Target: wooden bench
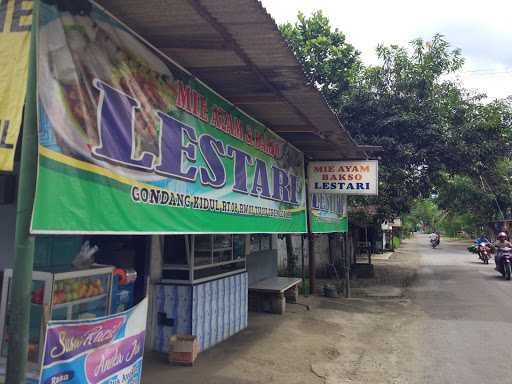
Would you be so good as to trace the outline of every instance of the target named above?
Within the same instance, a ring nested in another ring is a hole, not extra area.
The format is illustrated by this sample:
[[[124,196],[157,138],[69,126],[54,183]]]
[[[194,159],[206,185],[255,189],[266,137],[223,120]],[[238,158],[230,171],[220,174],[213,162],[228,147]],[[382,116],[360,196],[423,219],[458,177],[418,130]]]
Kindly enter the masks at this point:
[[[249,310],[259,312],[267,312],[281,314],[285,312],[286,306],[286,302],[293,303],[297,302],[298,294],[298,287],[301,283],[302,280],[298,278],[278,277],[272,277],[261,280],[249,285],[248,289],[249,297]]]

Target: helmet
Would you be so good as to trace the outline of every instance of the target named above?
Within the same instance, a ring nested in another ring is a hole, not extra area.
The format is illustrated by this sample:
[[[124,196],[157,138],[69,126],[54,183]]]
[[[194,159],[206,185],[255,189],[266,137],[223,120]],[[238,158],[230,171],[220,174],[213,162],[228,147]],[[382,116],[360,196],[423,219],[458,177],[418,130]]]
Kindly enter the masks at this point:
[[[497,236],[498,239],[502,238],[507,239],[508,237],[506,233],[504,232],[500,232]]]

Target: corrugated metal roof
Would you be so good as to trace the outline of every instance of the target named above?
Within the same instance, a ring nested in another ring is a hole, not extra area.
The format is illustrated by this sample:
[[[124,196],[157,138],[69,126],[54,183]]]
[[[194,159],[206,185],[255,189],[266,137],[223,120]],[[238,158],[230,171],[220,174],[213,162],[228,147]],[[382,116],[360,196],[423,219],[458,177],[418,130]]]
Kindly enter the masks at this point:
[[[317,89],[309,84],[301,65],[290,50],[272,18],[258,0],[144,0],[98,0],[99,3],[155,46],[236,105],[294,144],[311,159],[351,159],[366,158],[365,150],[357,146]],[[308,141],[296,133],[310,133]]]

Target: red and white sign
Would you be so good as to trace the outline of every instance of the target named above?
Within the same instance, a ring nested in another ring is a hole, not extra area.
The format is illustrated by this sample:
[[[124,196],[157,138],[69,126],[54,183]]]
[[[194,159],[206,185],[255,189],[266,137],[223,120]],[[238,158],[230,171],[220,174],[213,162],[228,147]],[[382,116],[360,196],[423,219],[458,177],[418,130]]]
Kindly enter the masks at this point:
[[[310,193],[331,193],[351,195],[378,195],[378,160],[366,160],[364,161],[326,161],[310,162],[308,165],[308,184]]]

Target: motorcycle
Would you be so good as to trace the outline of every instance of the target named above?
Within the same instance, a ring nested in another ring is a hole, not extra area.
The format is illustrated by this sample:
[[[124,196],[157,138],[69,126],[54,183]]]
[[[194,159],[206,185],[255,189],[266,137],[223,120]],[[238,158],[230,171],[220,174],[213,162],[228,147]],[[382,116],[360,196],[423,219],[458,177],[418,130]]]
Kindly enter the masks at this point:
[[[484,264],[488,264],[489,262],[491,252],[491,248],[490,248],[488,243],[480,243],[477,247],[478,255],[480,259]]]
[[[504,276],[506,280],[510,280],[512,273],[512,248],[504,247],[497,251],[499,252],[497,256],[496,262],[496,269]]]
[[[432,238],[430,241],[432,248],[436,248],[439,244],[440,242],[439,237],[435,238]]]

